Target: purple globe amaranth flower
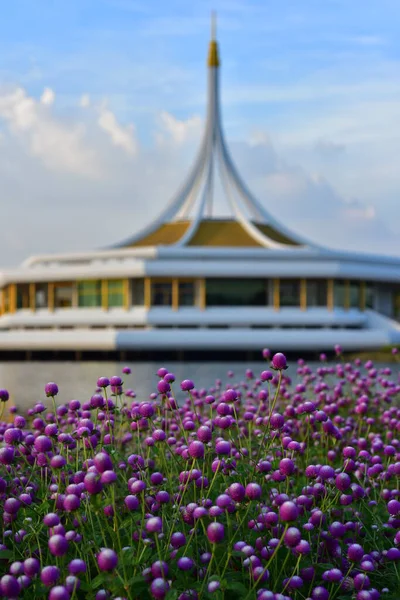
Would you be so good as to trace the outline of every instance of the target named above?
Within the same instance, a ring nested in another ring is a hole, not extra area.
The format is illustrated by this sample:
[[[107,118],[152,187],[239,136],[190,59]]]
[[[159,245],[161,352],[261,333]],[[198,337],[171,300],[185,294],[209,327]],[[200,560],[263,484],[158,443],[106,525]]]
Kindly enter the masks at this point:
[[[157,389],[160,394],[166,394],[171,391],[171,387],[169,383],[163,379],[161,379],[157,384]]]
[[[110,385],[110,381],[109,378],[105,377],[100,377],[97,381],[97,387],[100,388],[106,388]]]
[[[364,551],[361,545],[357,544],[352,544],[348,547],[347,554],[348,560],[351,562],[357,562],[361,561],[364,555]]]
[[[52,555],[59,557],[64,555],[67,553],[69,545],[68,542],[64,536],[59,534],[55,534],[57,535],[53,535],[49,538],[48,545],[49,549]]]
[[[118,557],[115,551],[111,549],[106,549],[101,550],[97,557],[97,562],[98,566],[101,571],[111,571],[115,569],[118,563]]]
[[[13,598],[18,596],[21,590],[21,587],[18,581],[14,576],[10,575],[4,575],[0,580],[0,589],[1,595],[7,598]]]
[[[244,500],[246,493],[246,491],[243,485],[239,483],[233,483],[229,486],[228,491],[228,493],[232,499],[236,502],[240,502]]]
[[[266,348],[265,347],[262,351],[262,355],[264,359],[268,360],[270,358],[271,354],[271,353],[270,349]]]
[[[94,456],[93,462],[94,460],[94,465],[99,473],[103,473],[104,471],[111,470],[113,469],[113,465],[112,461],[110,457],[106,452],[103,451],[98,453]]]
[[[70,600],[70,594],[68,590],[65,586],[60,586],[60,585],[52,588],[49,593],[49,600]]]
[[[390,500],[387,505],[387,509],[390,515],[395,516],[399,515],[400,513],[400,503],[398,500],[392,499],[394,500]]]
[[[80,499],[77,495],[73,494],[68,494],[64,499],[63,505],[64,509],[68,512],[72,512],[78,510],[80,506]]]
[[[188,450],[189,454],[192,458],[198,459],[203,458],[204,458],[205,450],[204,444],[200,441],[194,441],[189,444]]]
[[[185,545],[186,543],[186,538],[184,534],[180,532],[174,532],[171,537],[171,542],[170,542],[173,547],[173,548],[177,549]]]
[[[56,566],[46,566],[41,570],[40,577],[43,584],[49,587],[54,585],[59,580],[60,576],[60,569]]]
[[[260,485],[256,483],[248,483],[245,489],[246,496],[251,500],[257,500],[261,498],[262,493],[262,489]]]
[[[208,525],[207,530],[207,536],[210,542],[214,544],[217,544],[222,542],[223,541],[225,532],[223,524],[217,522],[213,522]]]
[[[197,437],[201,442],[206,443],[210,442],[212,438],[212,433],[211,428],[205,425],[203,425],[198,428],[197,432]]]
[[[127,366],[126,366],[122,368],[122,373],[125,374],[131,374],[131,368]]]
[[[85,475],[83,483],[84,483],[85,489],[89,494],[94,495],[98,494],[102,491],[103,487],[99,474],[95,472],[90,472]]]
[[[350,476],[346,473],[341,473],[336,476],[335,480],[335,484],[338,490],[342,491],[343,492],[347,490],[350,486],[351,484],[351,480]]]
[[[14,462],[15,454],[14,449],[11,447],[1,447],[0,450],[0,463],[4,465],[10,465]]]
[[[151,595],[157,600],[163,600],[167,594],[169,590],[169,585],[167,581],[162,578],[158,577],[152,581],[150,588]]]
[[[329,600],[330,595],[328,590],[324,587],[322,586],[318,586],[313,589],[311,596],[312,600]]]
[[[189,391],[193,390],[195,386],[193,381],[188,379],[187,380],[183,380],[180,385],[182,391]]]
[[[52,442],[50,438],[44,435],[39,435],[35,440],[34,442],[34,446],[37,451],[43,453],[49,452],[52,448]]]
[[[9,392],[5,389],[0,389],[0,402],[4,402],[4,403],[8,401],[9,397]]]
[[[73,575],[77,575],[77,574],[86,572],[86,563],[81,559],[74,559],[69,563],[68,567],[69,573]]]
[[[138,499],[137,496],[131,495],[127,495],[129,496],[126,496],[124,501],[126,506],[128,510],[133,511],[139,510],[138,509],[140,504]]]
[[[282,353],[277,353],[273,356],[272,361],[272,368],[275,370],[281,371],[287,369],[287,367],[288,369],[286,356]]]
[[[184,556],[180,558],[179,558],[177,562],[177,565],[179,569],[184,571],[188,571],[194,568],[195,565],[193,560],[188,557]]]
[[[12,497],[6,499],[3,506],[4,506],[5,513],[6,512],[10,514],[17,514],[21,506],[21,502],[17,499]]]
[[[228,455],[231,453],[231,444],[229,441],[225,440],[221,440],[216,443],[215,448],[217,454]]]
[[[50,382],[46,384],[45,389],[45,393],[47,397],[53,397],[57,395],[59,391],[57,384],[53,382]]]
[[[400,549],[393,547],[387,551],[385,558],[390,561],[399,561],[400,559]]]
[[[28,557],[30,558],[25,559],[23,563],[23,569],[25,574],[29,577],[33,577],[39,573],[40,569],[40,563],[38,559],[33,557]]]
[[[146,521],[145,526],[146,530],[150,533],[158,533],[162,531],[162,521],[160,517],[151,517]]]
[[[282,522],[289,522],[294,521],[298,518],[299,514],[299,510],[295,503],[291,501],[284,501],[279,508],[279,516]]]

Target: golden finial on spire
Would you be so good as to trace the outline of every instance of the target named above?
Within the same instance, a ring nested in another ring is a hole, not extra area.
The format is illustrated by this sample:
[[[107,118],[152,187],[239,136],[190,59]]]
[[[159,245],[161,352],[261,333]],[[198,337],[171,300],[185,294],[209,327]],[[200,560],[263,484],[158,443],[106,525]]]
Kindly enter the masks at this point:
[[[218,53],[218,47],[216,39],[216,13],[213,11],[211,14],[211,38],[209,46],[208,63],[208,67],[218,67],[220,63]]]

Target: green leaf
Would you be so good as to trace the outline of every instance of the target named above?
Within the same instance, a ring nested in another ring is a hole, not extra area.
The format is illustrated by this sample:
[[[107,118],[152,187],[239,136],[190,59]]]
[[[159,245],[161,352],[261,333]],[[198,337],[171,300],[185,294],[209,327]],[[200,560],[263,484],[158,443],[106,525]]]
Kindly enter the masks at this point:
[[[1,550],[0,553],[0,559],[5,559],[14,557],[13,556],[13,552],[10,550]]]

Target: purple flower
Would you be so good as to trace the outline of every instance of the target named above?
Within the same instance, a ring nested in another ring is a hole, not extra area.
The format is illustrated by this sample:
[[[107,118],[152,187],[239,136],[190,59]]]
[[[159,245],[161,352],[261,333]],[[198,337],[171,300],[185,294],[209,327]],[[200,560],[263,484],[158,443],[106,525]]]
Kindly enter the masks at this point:
[[[43,584],[49,587],[55,585],[55,584],[58,580],[60,577],[60,571],[58,567],[56,566],[45,566],[42,570],[40,576],[41,580]]]
[[[110,384],[110,380],[106,377],[101,377],[97,380],[97,384],[98,388],[105,388],[109,386]]]
[[[9,392],[5,389],[0,389],[0,402],[7,402],[9,398]]]
[[[17,597],[19,594],[21,589],[18,580],[14,576],[10,575],[4,575],[0,581],[0,590],[2,595],[7,598]]]
[[[59,534],[51,536],[48,542],[49,549],[52,555],[57,556],[62,556],[66,554],[69,546],[68,542],[64,536]]]
[[[182,391],[190,391],[194,389],[194,382],[191,380],[187,379],[187,380],[182,381],[180,385]]]
[[[364,551],[361,545],[357,544],[352,544],[348,547],[347,556],[350,562],[360,562],[364,555]]]
[[[198,459],[203,458],[204,458],[205,451],[204,444],[200,441],[194,441],[189,444],[188,450],[189,454],[192,458]]]
[[[158,533],[162,531],[162,521],[160,517],[151,517],[146,521],[145,526],[147,531],[151,533]]]
[[[169,590],[169,585],[167,581],[162,578],[158,577],[156,578],[155,578],[151,584],[150,589],[152,596],[157,600],[163,600],[168,592]]]
[[[97,557],[97,562],[98,566],[101,571],[111,571],[115,569],[118,563],[118,558],[116,553],[114,550],[105,548],[101,550]]]
[[[291,501],[285,501],[279,508],[279,516],[282,522],[288,522],[295,521],[298,517],[299,511],[295,503]]]
[[[67,588],[63,586],[54,586],[50,591],[49,596],[49,600],[69,600],[70,598],[70,593],[69,593]]]
[[[229,486],[228,491],[228,493],[232,499],[236,502],[240,502],[244,500],[246,493],[246,491],[243,485],[239,483],[233,483]]]
[[[207,530],[207,536],[210,542],[214,544],[217,544],[222,542],[224,538],[224,527],[221,523],[215,522],[213,522],[208,525]]]
[[[177,565],[180,570],[187,571],[191,570],[194,566],[194,562],[191,558],[183,556],[184,557],[179,558],[177,562]]]
[[[277,370],[281,371],[287,369],[287,360],[284,354],[280,353],[277,353],[273,356],[272,361],[272,369]]]
[[[122,373],[125,374],[131,374],[131,370],[130,367],[126,366],[122,368]]]
[[[86,563],[81,559],[74,559],[69,563],[68,567],[69,573],[73,575],[77,575],[77,574],[86,572]]]
[[[57,395],[59,391],[57,384],[53,382],[50,382],[46,384],[45,389],[45,393],[47,397],[53,397]]]
[[[262,489],[260,485],[256,483],[248,483],[245,489],[246,496],[251,500],[257,500],[261,498],[262,493]]]

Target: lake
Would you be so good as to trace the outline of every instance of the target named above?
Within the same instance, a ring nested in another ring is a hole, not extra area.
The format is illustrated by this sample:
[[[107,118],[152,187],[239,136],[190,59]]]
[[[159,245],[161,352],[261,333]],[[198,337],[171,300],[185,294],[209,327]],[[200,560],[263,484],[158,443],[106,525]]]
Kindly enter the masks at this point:
[[[157,378],[156,373],[158,368],[164,366],[174,373],[178,383],[184,379],[192,379],[198,388],[208,388],[214,385],[216,379],[221,378],[224,385],[227,381],[238,382],[245,378],[245,370],[251,368],[257,377],[261,371],[269,367],[269,361],[248,362],[177,362],[171,361],[164,364],[160,362],[138,362],[134,363],[106,362],[10,362],[0,363],[0,387],[9,390],[11,402],[23,410],[45,399],[44,385],[51,380],[57,383],[60,391],[56,401],[63,403],[73,399],[87,401],[93,393],[99,376],[121,375],[122,367],[129,366],[133,373],[124,377],[125,387],[134,389],[139,399],[147,399],[150,393],[156,391]],[[376,368],[388,366],[392,369],[392,377],[396,377],[400,371],[400,364],[373,363]],[[287,374],[296,380],[297,361],[290,361]],[[227,374],[228,370],[233,370],[235,375],[232,379],[228,379]],[[322,363],[308,362],[307,364],[314,368]]]

